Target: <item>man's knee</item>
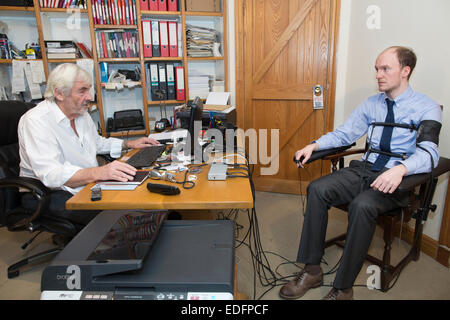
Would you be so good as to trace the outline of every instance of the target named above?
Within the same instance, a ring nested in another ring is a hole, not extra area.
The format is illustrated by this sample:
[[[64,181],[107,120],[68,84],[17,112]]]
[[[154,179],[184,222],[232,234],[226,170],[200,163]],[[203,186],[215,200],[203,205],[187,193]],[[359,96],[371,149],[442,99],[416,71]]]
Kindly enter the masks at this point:
[[[376,205],[371,201],[365,197],[357,197],[349,204],[348,209],[349,219],[353,216],[355,216],[361,218],[367,218],[375,220],[376,219],[378,214]]]
[[[332,184],[332,179],[330,175],[328,175],[319,178],[313,181],[308,185],[307,190],[307,194],[309,198],[312,195],[317,196],[321,199],[327,202],[334,201],[337,196],[337,191],[333,183]]]
[[[315,193],[321,193],[326,187],[326,183],[323,183],[323,181],[325,177],[321,177],[311,182],[310,183],[307,188],[307,192],[308,194]]]

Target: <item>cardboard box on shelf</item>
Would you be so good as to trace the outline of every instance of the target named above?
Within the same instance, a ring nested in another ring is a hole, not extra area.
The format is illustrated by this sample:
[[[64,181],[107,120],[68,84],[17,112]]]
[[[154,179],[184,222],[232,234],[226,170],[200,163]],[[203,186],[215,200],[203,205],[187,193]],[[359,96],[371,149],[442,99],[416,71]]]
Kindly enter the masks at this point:
[[[221,12],[221,1],[219,0],[186,0],[186,11],[196,11],[215,12]]]

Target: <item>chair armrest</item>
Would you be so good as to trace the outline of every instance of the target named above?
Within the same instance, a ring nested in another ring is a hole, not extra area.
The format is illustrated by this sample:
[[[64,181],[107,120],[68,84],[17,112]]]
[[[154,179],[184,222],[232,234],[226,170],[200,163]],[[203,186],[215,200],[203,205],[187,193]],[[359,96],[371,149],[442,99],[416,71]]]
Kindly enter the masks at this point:
[[[12,178],[6,178],[0,179],[0,188],[15,187],[24,188],[40,196],[46,196],[50,191],[42,182],[36,179],[27,177],[16,177]]]
[[[33,221],[48,207],[49,201],[50,190],[40,181],[36,179],[27,177],[16,177],[12,178],[6,178],[0,179],[0,188],[22,188],[26,189],[30,191],[37,202],[37,206],[33,213],[27,218],[21,220],[17,222],[12,226],[8,226],[8,228],[13,230],[22,228],[27,226]]]
[[[306,163],[310,163],[319,159],[323,159],[326,158],[327,160],[332,158],[329,156],[333,156],[333,158],[338,158],[342,156],[339,154],[355,145],[355,142],[351,145],[334,148],[326,149],[318,151],[314,151],[311,156]]]
[[[412,190],[416,187],[430,180],[430,173],[422,173],[420,174],[416,174],[404,177],[401,183],[398,188],[401,191],[408,191]],[[445,173],[450,171],[450,160],[444,157],[440,157],[437,167],[433,169],[433,176],[436,178]]]

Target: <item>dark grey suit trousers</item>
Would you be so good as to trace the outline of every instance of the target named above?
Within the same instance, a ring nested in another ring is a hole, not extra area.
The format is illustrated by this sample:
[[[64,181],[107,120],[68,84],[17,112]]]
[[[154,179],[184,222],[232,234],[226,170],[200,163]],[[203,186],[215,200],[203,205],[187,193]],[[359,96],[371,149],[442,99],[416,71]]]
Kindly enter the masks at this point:
[[[348,224],[346,241],[343,254],[333,286],[338,289],[346,289],[352,287],[361,269],[376,227],[376,218],[380,214],[408,204],[408,194],[396,191],[392,194],[387,194],[371,189],[370,185],[379,175],[387,170],[385,167],[381,172],[371,172],[372,164],[353,160],[349,166],[314,181],[307,188],[307,203],[297,260],[300,263],[319,265],[324,252],[325,239],[328,220],[328,211],[331,206],[348,204]]]

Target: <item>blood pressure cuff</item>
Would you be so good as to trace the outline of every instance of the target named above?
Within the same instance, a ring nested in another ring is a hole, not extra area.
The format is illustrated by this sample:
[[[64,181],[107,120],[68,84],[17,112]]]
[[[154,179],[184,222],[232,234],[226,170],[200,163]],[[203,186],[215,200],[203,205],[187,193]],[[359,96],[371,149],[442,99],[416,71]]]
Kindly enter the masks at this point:
[[[417,138],[416,143],[418,144],[425,141],[429,141],[434,143],[439,146],[439,136],[442,125],[440,122],[433,120],[425,120],[420,123],[417,134]]]

